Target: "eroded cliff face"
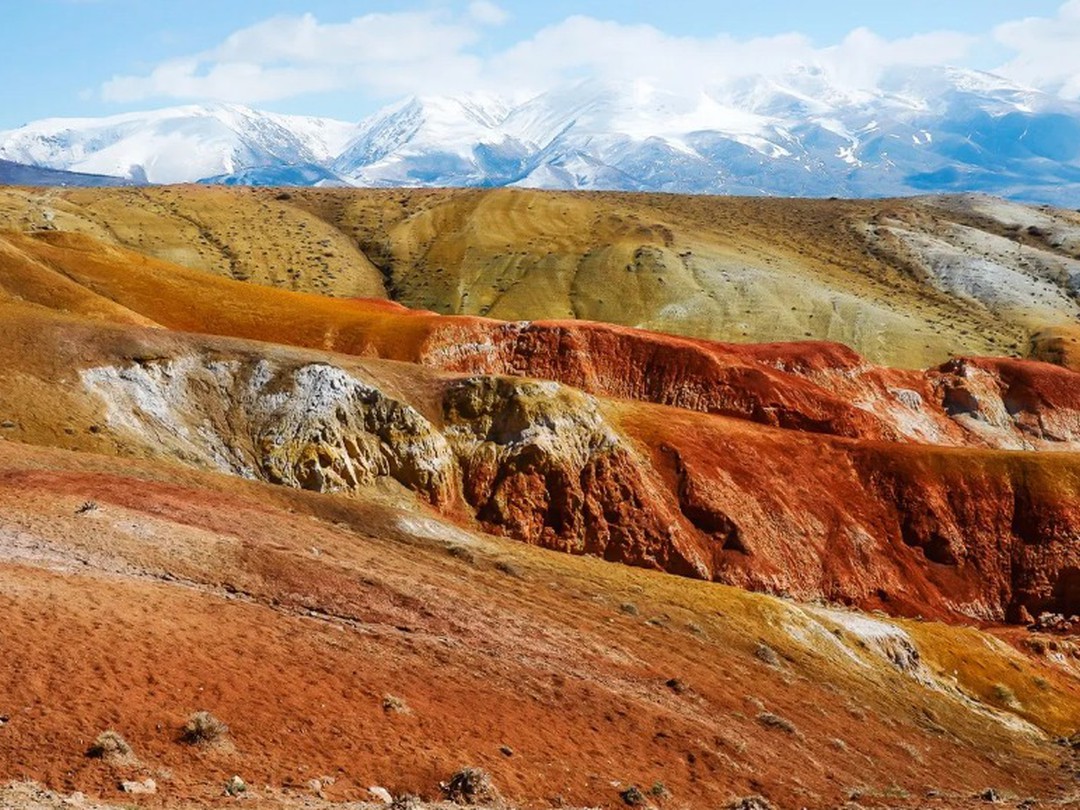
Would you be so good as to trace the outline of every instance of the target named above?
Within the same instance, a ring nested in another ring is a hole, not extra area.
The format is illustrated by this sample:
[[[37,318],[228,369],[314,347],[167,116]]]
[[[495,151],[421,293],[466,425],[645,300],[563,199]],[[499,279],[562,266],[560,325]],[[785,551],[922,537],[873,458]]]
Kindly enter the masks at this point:
[[[677,521],[663,483],[626,437],[613,427],[593,397],[552,382],[493,377],[474,377],[449,385],[444,403],[447,433],[461,463],[464,497],[485,528],[553,549],[598,555],[613,561],[658,567],[675,573],[703,578],[711,577],[711,569]]]
[[[388,479],[416,492],[431,503],[444,504],[453,499],[457,482],[454,456],[445,438],[415,409],[340,368],[325,363],[283,364],[255,358],[216,358],[206,355],[187,355],[172,359],[151,359],[121,367],[107,366],[90,369],[81,374],[85,386],[103,401],[110,423],[134,442],[157,441],[163,449],[183,461],[273,483],[326,492],[350,492]]]
[[[600,396],[636,400],[743,419],[767,426],[860,439],[1006,449],[1080,450],[1080,373],[1045,363],[989,358],[961,358],[927,371],[891,369],[870,364],[853,351],[838,344],[817,343],[746,346],[709,343],[595,324],[526,322],[499,324],[479,321],[432,329],[418,352],[419,361],[438,368],[469,373],[500,374],[552,379]]]
[[[1073,453],[1033,454],[859,440],[767,426],[654,404],[603,400],[557,382],[487,375],[456,377],[426,372],[415,377],[416,390],[434,391],[434,407],[413,391],[388,393],[386,368],[235,355],[189,354],[87,369],[82,383],[104,406],[109,428],[125,445],[151,447],[185,462],[297,488],[345,494],[380,485],[402,486],[448,514],[464,515],[484,529],[540,546],[806,599],[824,599],[912,615],[1018,621],[1041,611],[1075,612],[1075,573],[1080,565],[1080,457]],[[928,384],[927,399],[940,389],[947,404],[968,396],[950,429],[958,435],[1022,436],[1030,443],[1069,433],[1069,424],[1046,427],[1033,418],[1057,391],[1027,370],[957,362]],[[921,394],[909,396],[905,408],[926,408]]]

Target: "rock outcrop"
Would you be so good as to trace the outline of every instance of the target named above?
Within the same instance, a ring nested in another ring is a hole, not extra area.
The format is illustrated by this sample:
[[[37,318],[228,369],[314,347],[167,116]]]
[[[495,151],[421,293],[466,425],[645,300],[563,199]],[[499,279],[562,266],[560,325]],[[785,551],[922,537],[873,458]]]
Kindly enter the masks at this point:
[[[134,443],[154,441],[181,460],[267,482],[324,492],[349,492],[390,479],[438,505],[450,502],[456,490],[455,459],[445,438],[413,408],[340,368],[325,363],[279,364],[251,357],[216,358],[211,355],[188,355],[173,359],[149,359],[123,367],[107,366],[86,370],[81,377],[88,389],[104,402],[110,421]]]
[[[595,398],[555,383],[480,376],[449,385],[444,404],[448,437],[457,452],[462,469],[464,497],[485,528],[553,549],[598,555],[613,561],[657,567],[679,574],[708,578],[711,570],[679,527],[664,485],[624,436],[612,428]]]
[[[82,372],[83,385],[101,402],[115,440],[189,463],[298,488],[349,494],[382,485],[401,486],[449,515],[466,515],[486,530],[545,547],[776,593],[918,615],[1003,620],[1049,611],[1068,615],[1076,609],[1075,572],[1080,565],[1080,457],[1072,453],[1023,453],[875,441],[794,430],[649,403],[605,400],[553,381],[489,375],[453,376],[412,369],[413,391],[396,390],[391,380],[406,367],[377,361],[358,366],[290,357],[271,360],[235,348],[93,368]],[[1026,414],[1064,393],[1027,368],[958,362],[935,378],[948,408],[962,385],[978,386],[978,404],[962,412],[986,428],[956,426],[959,432],[1030,430]],[[922,397],[899,393],[902,406],[924,408]]]

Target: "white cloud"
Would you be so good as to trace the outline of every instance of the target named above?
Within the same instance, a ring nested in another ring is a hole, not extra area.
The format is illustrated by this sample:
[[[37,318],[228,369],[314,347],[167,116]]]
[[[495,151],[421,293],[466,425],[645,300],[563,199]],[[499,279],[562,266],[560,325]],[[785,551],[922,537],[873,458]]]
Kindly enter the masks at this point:
[[[320,68],[286,67],[270,67],[248,62],[226,62],[210,64],[204,71],[198,59],[186,59],[163,63],[146,76],[128,76],[114,77],[102,86],[102,95],[105,100],[124,103],[159,97],[167,98],[229,100],[258,103],[332,89],[338,86],[338,78],[330,71]]]
[[[866,28],[856,28],[839,45],[825,50],[821,57],[833,74],[852,87],[865,88],[875,86],[884,70],[892,66],[926,66],[954,64],[963,60],[977,42],[977,38],[969,35],[946,31],[926,33],[889,41]]]
[[[645,79],[660,85],[705,83],[743,72],[777,72],[793,62],[813,54],[813,49],[807,39],[795,33],[740,42],[725,34],[706,38],[671,36],[649,25],[628,25],[582,16],[574,16],[541,31],[492,58],[489,71],[509,85],[540,90],[564,79],[588,76],[603,79]]]
[[[1080,99],[1080,0],[1070,0],[1062,5],[1055,18],[1031,17],[999,25],[993,31],[993,40],[1014,52],[1015,56],[995,71],[1017,81],[1054,92],[1071,99]]]
[[[498,52],[480,57],[477,53],[491,27],[504,23],[509,15],[491,0],[474,0],[458,13],[436,10],[368,14],[343,22],[324,22],[312,15],[274,17],[237,31],[207,51],[161,63],[143,75],[115,76],[101,87],[101,95],[108,101],[132,103],[149,99],[209,99],[259,103],[326,91],[349,90],[366,99],[388,99],[407,94],[437,94],[484,90],[517,97],[538,93],[564,80],[585,77],[638,81],[685,93],[737,76],[779,73],[795,65],[817,66],[843,89],[872,89],[889,66],[962,63],[980,40],[975,37],[945,30],[890,41],[865,28],[857,28],[836,44],[818,48],[805,36],[796,32],[741,40],[728,35],[674,36],[649,25],[631,25],[579,15],[548,26]],[[1018,53],[1009,66],[1011,75],[1040,83],[1057,80],[1067,90],[1080,72],[1067,65],[1080,65],[1080,0],[1069,0],[1057,20],[1021,20],[995,29],[994,37]]]
[[[214,49],[187,57],[164,62],[145,75],[114,76],[100,88],[104,100],[127,103],[153,98],[206,99],[251,102],[262,102],[333,89],[356,88],[381,96],[413,92],[425,87],[427,92],[451,92],[476,80],[481,67],[479,60],[466,51],[480,37],[475,22],[452,19],[435,11],[364,15],[342,23],[322,23],[310,14],[294,17],[274,17],[233,33]]]
[[[681,91],[703,87],[737,76],[781,73],[797,65],[810,65],[826,71],[834,81],[852,90],[873,88],[885,69],[893,65],[928,65],[962,59],[974,44],[975,38],[947,31],[888,41],[864,28],[854,30],[838,45],[816,49],[808,38],[796,32],[740,41],[724,33],[710,37],[681,37],[669,35],[649,25],[626,25],[577,15],[542,31],[491,59],[491,73],[509,84],[540,89],[567,77],[590,76],[605,79],[645,79],[658,86]]]
[[[489,0],[475,0],[469,5],[468,12],[470,17],[477,22],[484,25],[492,25],[496,26],[501,25],[509,19],[509,14],[502,8]]]

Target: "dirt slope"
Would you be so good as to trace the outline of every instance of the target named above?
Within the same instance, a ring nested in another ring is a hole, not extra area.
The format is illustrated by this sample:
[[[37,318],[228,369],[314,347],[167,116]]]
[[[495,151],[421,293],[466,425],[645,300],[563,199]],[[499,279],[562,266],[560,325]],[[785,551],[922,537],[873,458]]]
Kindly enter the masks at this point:
[[[506,797],[523,803],[621,806],[620,789],[662,782],[671,795],[663,806],[718,806],[738,795],[765,792],[782,807],[838,805],[854,794],[864,806],[954,806],[988,787],[1016,797],[1066,795],[1065,750],[1045,738],[1069,731],[1080,702],[1076,681],[1047,661],[1032,660],[980,632],[918,623],[898,624],[533,549],[453,529],[429,517],[366,498],[347,500],[132,461],[119,475],[112,459],[0,443],[0,483],[5,505],[0,524],[0,599],[5,617],[0,674],[6,722],[0,732],[0,775],[113,797],[118,779],[156,779],[160,801],[216,797],[231,774],[241,774],[259,796],[268,785],[312,796],[312,778],[329,798],[367,798],[369,785],[436,797],[438,782],[466,762],[488,768]],[[202,750],[178,743],[178,726],[195,709],[208,709],[229,724],[228,746]],[[141,764],[109,765],[83,753],[105,727],[120,730]],[[406,714],[382,708],[387,693],[405,701]]]
[[[419,498],[461,522],[547,547],[808,599],[820,598],[908,615],[1019,621],[1042,612],[1080,613],[1074,580],[1080,557],[1075,540],[1080,518],[1080,389],[1075,372],[1028,362],[972,361],[922,376],[906,372],[907,386],[836,347],[804,345],[774,365],[780,346],[741,350],[586,324],[537,325],[557,340],[500,345],[505,325],[308,297],[222,280],[199,286],[180,316],[248,336],[269,324],[280,332],[287,312],[302,338],[310,327],[340,335],[357,356],[388,352],[395,363],[126,325],[111,326],[11,304],[0,335],[14,350],[0,376],[0,410],[11,438],[31,443],[176,461],[293,487],[357,495],[374,485]],[[72,261],[70,275],[169,326],[176,300],[134,266],[115,274]],[[460,352],[465,334],[485,351]],[[453,374],[400,360],[438,362]],[[1001,450],[1015,446],[1045,448],[1044,454]],[[541,381],[501,376],[510,373],[547,378]],[[837,375],[841,360],[858,372]],[[197,300],[203,293],[214,301],[204,310]]]
[[[583,318],[717,340],[756,342],[824,339],[842,342],[875,362],[912,368],[940,364],[956,354],[1032,356],[1075,363],[1080,269],[1080,217],[1072,212],[1035,208],[978,197],[872,201],[788,200],[493,190],[376,190],[167,187],[142,189],[0,190],[0,228],[25,231],[50,229],[83,234],[151,256],[228,277],[295,290],[343,296],[389,296],[411,307],[513,320]]]

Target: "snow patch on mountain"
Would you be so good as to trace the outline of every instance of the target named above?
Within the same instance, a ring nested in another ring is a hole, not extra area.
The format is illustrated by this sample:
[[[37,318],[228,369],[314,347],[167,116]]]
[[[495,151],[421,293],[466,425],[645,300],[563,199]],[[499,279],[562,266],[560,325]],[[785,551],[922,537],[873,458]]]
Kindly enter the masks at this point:
[[[809,65],[781,75],[733,78],[680,94],[639,81],[583,81],[558,87],[519,104],[477,93],[455,97],[415,96],[389,106],[358,123],[264,113],[237,105],[190,106],[97,119],[49,119],[0,134],[0,158],[39,167],[116,176],[146,182],[278,183],[304,185],[344,183],[365,186],[490,186],[857,197],[944,191],[978,191],[1072,205],[1080,198],[1080,105],[976,71],[953,68],[893,69],[870,90],[839,85],[827,72]]]
[[[0,134],[0,158],[33,166],[129,178],[137,181],[155,183],[188,182],[215,175],[228,175],[245,168],[275,164],[323,163],[341,151],[356,126],[336,121],[265,113],[238,105],[217,104],[205,106],[185,106],[144,113],[131,113],[95,119],[46,119]]]

